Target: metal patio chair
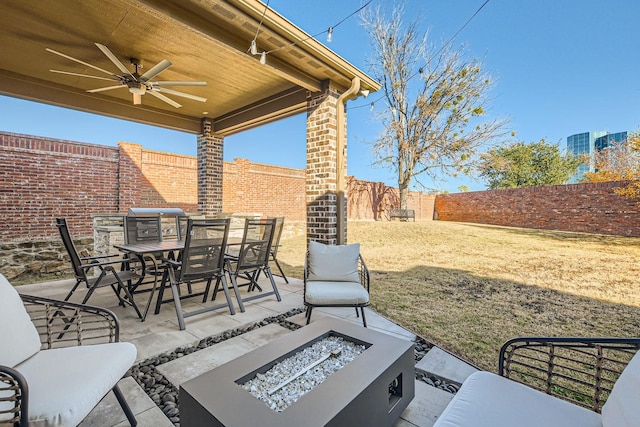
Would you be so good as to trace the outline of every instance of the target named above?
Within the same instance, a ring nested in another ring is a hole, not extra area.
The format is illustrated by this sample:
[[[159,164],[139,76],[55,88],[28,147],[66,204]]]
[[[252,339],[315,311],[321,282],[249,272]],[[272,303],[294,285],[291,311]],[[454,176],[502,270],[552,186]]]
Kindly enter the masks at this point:
[[[370,303],[369,286],[370,279],[369,272],[359,251],[360,244],[340,245],[326,245],[310,240],[304,270],[304,304],[307,308],[306,314],[307,324],[309,324],[313,308],[318,307],[355,307],[357,317],[362,316],[363,327],[367,327],[364,309]]]
[[[114,393],[131,426],[136,426],[137,421],[118,386],[118,382],[136,360],[136,348],[133,344],[119,341],[119,326],[117,318],[111,311],[101,308],[46,298],[19,294],[4,276],[0,275],[0,424],[14,426],[77,426],[111,389]]]
[[[469,376],[434,424],[438,427],[460,426],[464,427],[479,426],[504,427],[517,425],[522,427],[555,426],[636,427],[640,418],[640,406],[637,401],[640,390],[640,338],[521,337],[507,341],[499,352],[498,375],[484,371],[478,371]]]
[[[245,311],[243,301],[249,301],[259,298],[275,295],[278,301],[282,300],[276,285],[269,265],[270,257],[270,252],[275,230],[276,222],[275,218],[270,219],[246,219],[242,241],[234,250],[232,254],[227,254],[225,263],[228,274],[237,293],[240,310]],[[271,283],[272,291],[263,292],[257,281],[260,273],[264,273]],[[247,286],[249,292],[257,290],[261,293],[241,298],[239,297],[238,288]],[[238,285],[238,278],[243,278],[247,282]]]
[[[56,224],[73,268],[76,282],[64,299],[68,302],[81,283],[85,284],[88,290],[81,303],[85,304],[98,287],[110,287],[118,299],[121,305],[129,305],[133,307],[139,317],[144,321],[144,317],[138,308],[130,291],[130,285],[139,282],[142,277],[141,272],[128,268],[127,260],[116,254],[90,257],[80,257],[74,244],[65,218],[56,218]],[[90,278],[87,273],[92,269],[96,269],[98,275]]]
[[[275,217],[276,222],[275,229],[270,251],[270,258],[275,264],[277,268],[280,273],[280,277],[282,277],[287,284],[289,283],[287,278],[281,266],[278,261],[277,256],[278,250],[280,246],[280,241],[283,230],[284,222],[284,217]]]
[[[228,306],[231,315],[235,314],[235,309],[233,305],[227,284],[224,265],[230,219],[188,219],[185,240],[185,246],[178,260],[167,260],[167,274],[164,275],[159,291],[156,308],[158,314],[161,303],[174,302],[180,330],[185,330],[184,318],[196,315]],[[221,304],[189,312],[183,312],[181,300],[198,296],[202,296],[202,303],[206,302],[212,283],[215,278],[214,298],[221,285],[227,302]],[[193,292],[191,286],[188,293],[182,294],[179,290],[179,285],[186,283],[191,284],[197,282],[206,282],[204,291]],[[170,288],[172,295],[171,299],[163,299],[166,288]],[[239,295],[234,285],[234,290],[239,303],[241,303]]]

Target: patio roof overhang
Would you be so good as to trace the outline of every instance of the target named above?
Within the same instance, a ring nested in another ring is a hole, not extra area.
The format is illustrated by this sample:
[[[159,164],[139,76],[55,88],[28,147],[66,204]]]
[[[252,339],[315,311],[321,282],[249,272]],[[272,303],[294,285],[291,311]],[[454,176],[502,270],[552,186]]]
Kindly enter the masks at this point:
[[[201,118],[208,117],[212,120],[214,133],[224,136],[306,111],[307,91],[320,92],[323,82],[331,81],[334,86],[346,90],[356,77],[360,78],[362,90],[379,91],[380,84],[352,65],[258,0],[62,0],[24,0],[3,6],[0,15],[0,94],[11,96],[193,133],[201,132]],[[206,103],[168,95],[183,106],[176,108],[148,94],[142,97],[142,105],[133,105],[131,93],[124,88],[90,94],[87,90],[112,85],[104,81],[50,72],[50,69],[103,76],[98,71],[46,51],[49,48],[115,73],[122,74],[93,43],[103,43],[128,67],[130,58],[140,59],[145,67],[141,73],[166,58],[174,64],[153,80],[161,81],[190,80],[208,82],[206,87],[175,87],[180,91],[207,98]],[[247,51],[256,33],[259,52],[268,51],[265,65]]]

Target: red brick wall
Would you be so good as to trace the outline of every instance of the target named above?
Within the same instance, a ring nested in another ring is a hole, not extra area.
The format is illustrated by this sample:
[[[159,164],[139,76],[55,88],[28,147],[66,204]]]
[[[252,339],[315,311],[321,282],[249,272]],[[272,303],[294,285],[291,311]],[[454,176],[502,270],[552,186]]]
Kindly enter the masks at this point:
[[[384,220],[388,219],[388,214],[391,209],[400,207],[399,193],[398,188],[386,186],[384,183],[359,180],[351,175],[347,180],[348,202],[348,218],[354,220]],[[414,192],[410,191],[407,203],[409,209],[413,209],[415,212],[416,220],[432,220],[435,199],[435,195],[429,195],[419,192]]]
[[[437,195],[435,203],[435,214],[438,220],[478,223],[529,228],[559,230],[628,236],[640,236],[640,208],[636,203],[615,194],[613,190],[620,187],[625,182],[607,182],[497,190],[441,195]]]
[[[188,212],[197,212],[197,157],[146,150],[139,144],[120,142],[117,147],[112,147],[0,132],[0,243],[44,240],[58,236],[55,221],[56,216],[68,218],[74,238],[92,237],[92,215],[118,212],[125,213],[129,207],[179,207]],[[284,216],[287,221],[306,221],[305,170],[252,163],[245,158],[223,163],[223,212],[261,213],[268,216]],[[349,219],[386,219],[384,213],[397,204],[397,189],[382,184],[362,181],[351,177],[348,182],[349,200]],[[416,210],[417,219],[431,219],[433,208],[433,196],[410,192],[409,207]]]
[[[261,213],[267,216],[283,216],[289,221],[302,221],[306,220],[305,183],[305,170],[253,163],[245,159],[234,159],[233,163],[225,162],[223,176],[223,212]]]
[[[179,207],[188,212],[197,212],[197,157],[146,150],[139,144],[120,142],[117,148],[0,132],[0,242],[30,241],[56,237],[55,216],[68,218],[74,237],[92,237],[92,215],[100,213],[126,212],[129,207]],[[252,163],[244,159],[237,159],[232,163],[224,162],[223,212],[258,212],[270,216],[284,216],[290,221],[304,221],[306,217],[304,170]]]
[[[55,217],[67,217],[72,228],[83,236],[92,235],[91,214],[116,211],[118,204],[117,178],[118,168],[118,148],[109,147],[6,133],[0,133],[0,243],[31,241],[59,235],[55,225]]]

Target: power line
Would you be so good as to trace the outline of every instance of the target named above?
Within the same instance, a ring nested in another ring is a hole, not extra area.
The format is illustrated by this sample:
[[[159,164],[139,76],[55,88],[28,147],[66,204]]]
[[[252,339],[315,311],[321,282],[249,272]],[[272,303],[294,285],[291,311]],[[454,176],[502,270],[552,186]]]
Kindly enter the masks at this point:
[[[333,30],[339,26],[343,23],[348,19],[362,10],[374,1],[370,0],[363,5],[355,11],[351,13],[334,25],[328,27],[328,29],[308,37],[291,43],[262,53],[263,58],[268,54],[287,48],[295,46],[311,39],[315,39],[319,36],[325,34],[332,34]],[[257,34],[256,32],[256,36],[252,42],[252,47],[249,49],[253,49],[255,45]],[[261,63],[263,60],[261,58]]]

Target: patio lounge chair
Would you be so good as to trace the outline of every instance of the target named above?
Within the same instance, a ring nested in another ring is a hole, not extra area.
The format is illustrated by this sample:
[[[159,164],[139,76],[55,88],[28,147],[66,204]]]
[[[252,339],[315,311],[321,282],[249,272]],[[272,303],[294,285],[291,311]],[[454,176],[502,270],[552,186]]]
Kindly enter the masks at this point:
[[[481,371],[473,374],[465,380],[461,388],[438,419],[434,427],[479,427],[528,426],[630,427],[640,425],[640,354],[636,352],[640,347],[640,338],[597,338],[591,339],[569,338],[518,338],[509,341],[501,348],[499,364],[499,375]]]
[[[249,292],[257,289],[261,293],[238,299],[241,312],[245,312],[243,301],[249,301],[259,298],[275,295],[278,301],[282,300],[276,285],[269,265],[270,257],[270,251],[275,229],[276,218],[269,219],[246,219],[242,241],[239,245],[234,245],[234,254],[227,253],[225,263],[227,272],[239,297],[238,288],[246,286]],[[261,272],[269,279],[273,291],[263,292],[257,281]],[[238,278],[246,279],[246,283],[238,284]]]
[[[363,326],[367,327],[364,308],[369,305],[369,272],[360,254],[360,244],[338,245],[326,245],[310,240],[304,270],[304,304],[307,308],[306,315],[308,325],[310,321],[313,307],[355,307],[356,315],[360,315],[357,309],[361,311]]]
[[[77,426],[109,391],[113,391],[131,426],[135,426],[137,422],[117,384],[136,359],[136,348],[132,343],[119,342],[119,324],[114,314],[108,310],[90,306],[32,296],[20,295],[4,276],[0,275],[0,424],[26,427],[55,426]]]
[[[156,314],[159,310],[160,304],[173,301],[175,306],[180,330],[185,330],[184,318],[225,307],[234,315],[235,311],[227,285],[224,267],[226,247],[230,224],[230,219],[188,219],[187,224],[184,249],[177,261],[167,260],[167,273],[163,277],[157,301]],[[202,296],[202,303],[206,302],[211,284],[215,278],[214,299],[221,284],[225,295],[226,303],[204,308],[186,313],[182,312],[181,299]],[[203,281],[207,282],[202,292],[194,292],[189,285],[189,292],[185,294],[179,293],[179,285],[185,283],[189,284]],[[163,299],[164,292],[167,287],[171,288],[172,298]],[[233,287],[239,303],[241,303],[238,291]]]
[[[69,301],[81,283],[85,283],[88,290],[81,303],[85,304],[97,288],[104,287],[110,287],[122,305],[131,305],[143,321],[144,317],[137,306],[127,284],[141,279],[141,274],[131,267],[126,268],[127,260],[123,259],[118,255],[110,255],[87,257],[80,257],[71,237],[66,219],[62,218],[56,218],[56,225],[59,230],[62,240],[71,262],[76,280],[75,284],[63,300]],[[88,273],[92,268],[97,270],[99,276],[89,277]],[[124,292],[124,298],[119,292]]]
[[[284,217],[276,217],[276,222],[273,240],[270,251],[270,255],[271,259],[275,264],[281,276],[287,284],[289,283],[287,278],[281,266],[278,261],[277,256],[278,250],[280,246],[280,241],[284,226]]]

